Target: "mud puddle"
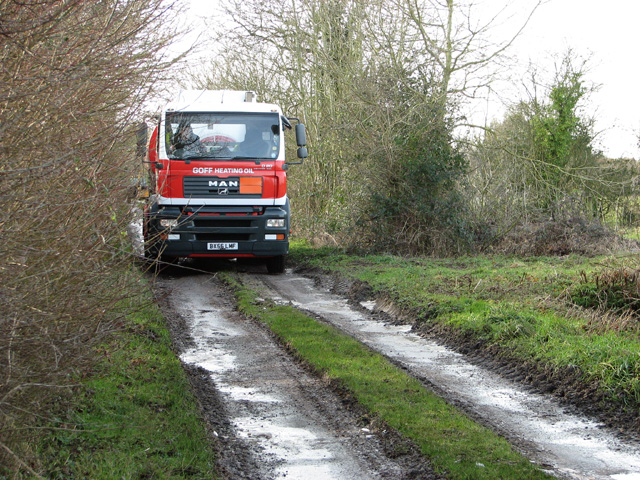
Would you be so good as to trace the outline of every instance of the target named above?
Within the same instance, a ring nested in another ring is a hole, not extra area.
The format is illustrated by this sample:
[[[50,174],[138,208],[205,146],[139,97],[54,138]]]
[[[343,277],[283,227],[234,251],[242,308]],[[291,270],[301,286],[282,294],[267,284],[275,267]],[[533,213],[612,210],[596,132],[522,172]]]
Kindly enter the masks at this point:
[[[346,300],[330,293],[327,288],[319,288],[308,278],[288,272],[281,276],[248,275],[242,278],[263,295],[278,302],[289,303],[315,314],[401,365],[448,400],[506,437],[530,459],[555,475],[566,479],[623,480],[640,480],[640,445],[621,441],[616,435],[597,422],[570,413],[552,397],[529,392],[516,383],[468,362],[463,356],[435,342],[412,333],[410,326],[387,325],[351,307]]]
[[[235,456],[235,460],[225,460],[226,478],[277,479],[375,479],[434,478],[423,464],[404,464],[386,457],[379,437],[363,427],[356,416],[347,410],[322,382],[305,371],[282,350],[263,328],[234,311],[230,294],[223,289],[211,275],[187,274],[174,278],[161,278],[157,281],[165,296],[164,302],[182,325],[173,328],[173,336],[184,336],[175,342],[182,351],[180,358],[188,366],[202,372],[200,382],[212,382],[219,405],[202,394],[198,395],[204,410],[225,419],[209,419],[209,424],[218,425],[213,433],[221,444],[218,449],[223,456]]]

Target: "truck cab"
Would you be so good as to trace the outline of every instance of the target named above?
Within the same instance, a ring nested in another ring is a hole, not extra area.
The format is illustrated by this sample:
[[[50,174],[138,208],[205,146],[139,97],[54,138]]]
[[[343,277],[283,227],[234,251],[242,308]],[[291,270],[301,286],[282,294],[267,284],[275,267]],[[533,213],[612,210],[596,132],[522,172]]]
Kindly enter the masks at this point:
[[[279,107],[273,104],[257,102],[255,93],[247,91],[203,91],[182,91],[177,99],[164,108],[149,140],[146,162],[150,169],[152,191],[145,208],[143,227],[146,256],[152,259],[173,259],[183,257],[251,257],[264,259],[269,273],[282,273],[289,246],[290,212],[287,184],[284,133],[291,128],[291,120],[284,116]],[[296,124],[296,133],[299,159],[307,157],[304,125]]]

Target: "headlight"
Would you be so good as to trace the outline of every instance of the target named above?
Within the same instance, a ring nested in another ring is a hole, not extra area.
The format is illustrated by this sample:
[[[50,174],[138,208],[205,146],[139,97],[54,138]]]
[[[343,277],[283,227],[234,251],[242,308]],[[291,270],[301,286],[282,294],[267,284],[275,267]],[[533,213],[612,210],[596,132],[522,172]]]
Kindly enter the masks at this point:
[[[267,224],[265,225],[269,228],[284,228],[285,226],[285,219],[279,218],[274,218],[272,219],[267,219]]]
[[[176,227],[178,224],[178,220],[176,219],[161,219],[160,221],[160,225],[161,227],[170,228]]]

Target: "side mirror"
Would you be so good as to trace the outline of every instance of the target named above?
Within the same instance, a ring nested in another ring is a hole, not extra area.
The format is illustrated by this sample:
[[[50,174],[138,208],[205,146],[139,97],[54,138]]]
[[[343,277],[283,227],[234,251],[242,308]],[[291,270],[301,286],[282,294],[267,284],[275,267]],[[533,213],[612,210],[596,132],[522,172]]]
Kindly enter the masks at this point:
[[[305,147],[307,143],[306,140],[306,130],[304,124],[296,124],[295,129],[297,145],[300,147]]]
[[[296,141],[298,146],[297,155],[299,158],[303,159],[308,157],[308,152],[306,146],[306,130],[304,124],[296,124],[295,128],[296,136]]]

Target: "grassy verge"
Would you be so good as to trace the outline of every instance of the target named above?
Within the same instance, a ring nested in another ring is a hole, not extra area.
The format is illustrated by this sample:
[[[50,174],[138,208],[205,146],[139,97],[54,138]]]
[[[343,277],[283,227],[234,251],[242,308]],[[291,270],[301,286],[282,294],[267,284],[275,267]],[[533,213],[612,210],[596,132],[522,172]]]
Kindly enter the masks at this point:
[[[598,385],[605,401],[638,412],[640,407],[640,321],[629,319],[632,312],[619,309],[615,311],[600,311],[575,308],[575,304],[586,303],[585,292],[602,291],[602,271],[617,271],[633,262],[633,258],[585,258],[577,256],[545,258],[477,257],[450,259],[403,258],[390,256],[353,256],[329,249],[313,249],[297,243],[291,251],[295,261],[338,273],[346,277],[367,282],[377,295],[386,295],[399,307],[406,310],[416,322],[428,325],[445,325],[493,346],[497,346],[524,362],[534,361],[556,369],[578,367],[585,381]]]
[[[97,360],[93,370],[78,388],[73,408],[57,420],[55,429],[39,443],[39,456],[46,469],[46,478],[134,479],[138,478],[195,479],[216,478],[213,463],[213,453],[182,367],[171,347],[170,337],[160,313],[148,294],[136,312],[128,314],[120,331],[114,335],[95,352]]]
[[[288,306],[279,306],[257,299],[257,294],[245,288],[230,276],[225,275],[225,280],[234,287],[240,310],[245,314],[267,323],[280,339],[317,371],[326,377],[337,381],[352,393],[355,399],[375,416],[414,441],[431,461],[435,469],[454,479],[523,479],[548,478],[527,460],[513,450],[505,440],[469,419],[424,388],[420,383],[362,344],[331,327],[317,321]]]

